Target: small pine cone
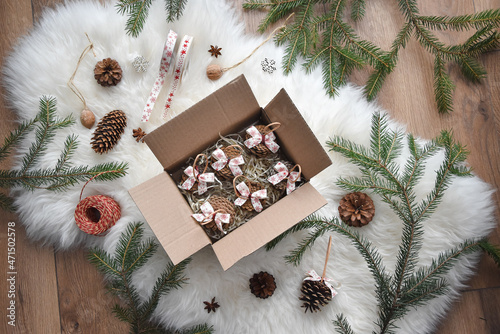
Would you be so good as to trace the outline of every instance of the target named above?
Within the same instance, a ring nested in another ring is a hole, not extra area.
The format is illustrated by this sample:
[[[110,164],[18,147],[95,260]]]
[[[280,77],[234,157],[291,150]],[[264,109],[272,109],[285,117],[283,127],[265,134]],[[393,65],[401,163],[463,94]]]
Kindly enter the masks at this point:
[[[262,140],[262,142],[255,146],[249,149],[253,154],[259,157],[265,157],[273,153],[271,152]],[[266,130],[266,126],[264,125],[254,125],[261,134],[264,134]],[[246,134],[246,139],[250,139],[252,135]]]
[[[321,311],[321,307],[327,305],[332,298],[332,293],[329,287],[323,282],[319,281],[305,280],[302,285],[301,291],[302,295],[299,299],[304,302],[301,307],[305,307],[305,314],[308,310],[314,312]]]
[[[97,81],[100,85],[105,87],[110,86],[115,86],[121,81],[122,77],[122,70],[119,64],[115,59],[107,58],[97,63],[94,69],[94,76]]]
[[[222,147],[221,149],[227,157],[228,161],[240,155],[241,155],[241,150],[236,147],[231,147],[227,146],[229,147]],[[226,180],[231,180],[235,177],[229,167],[229,163],[220,170],[215,172],[215,174],[219,177]],[[212,164],[218,160],[212,156],[211,159]],[[244,171],[243,165],[238,166]]]
[[[258,298],[265,299],[273,295],[276,288],[276,283],[274,277],[270,274],[266,272],[261,271],[258,275],[257,273],[253,275],[253,277],[249,279],[250,285],[250,289],[253,294]]]
[[[245,182],[249,189],[251,193],[261,190],[266,188],[261,184],[257,182],[249,182],[247,181]],[[254,211],[255,209],[252,204],[250,199],[249,199],[240,207],[243,209],[247,211]],[[266,199],[261,199],[260,201],[263,207],[266,203]]]
[[[288,180],[286,177],[285,179],[273,186],[281,192],[287,191],[286,190],[286,188]],[[289,172],[293,167],[293,164],[290,162],[285,160],[286,161],[282,161],[282,162],[287,168]],[[273,169],[271,173],[271,175],[275,174],[277,172]]]
[[[372,200],[367,194],[359,192],[354,192],[346,195],[341,199],[340,204],[338,208],[341,219],[347,224],[351,226],[357,227],[361,227],[367,225],[372,219],[375,213],[375,209],[374,204]]]
[[[126,116],[124,112],[120,110],[115,110],[110,112],[103,117],[98,124],[91,140],[91,145],[95,152],[100,154],[105,153],[109,150],[113,148],[120,138],[123,133],[125,128],[127,124],[127,120]]]
[[[229,224],[223,224],[222,226],[225,231],[234,224],[235,210],[234,204],[229,201],[229,200],[225,198],[220,196],[214,195],[209,198],[208,201],[211,205],[215,211],[221,210],[218,212],[231,215]],[[222,235],[222,232],[218,228],[214,220],[209,223],[204,225],[204,227],[219,235]]]

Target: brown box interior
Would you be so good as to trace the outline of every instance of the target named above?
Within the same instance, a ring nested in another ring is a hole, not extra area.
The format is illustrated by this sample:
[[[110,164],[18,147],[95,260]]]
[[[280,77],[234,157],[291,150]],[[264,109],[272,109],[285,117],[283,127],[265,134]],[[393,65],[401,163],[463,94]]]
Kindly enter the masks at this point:
[[[191,217],[192,211],[170,174],[179,170],[189,159],[217,141],[220,135],[226,135],[239,132],[260,120],[266,123],[278,121],[282,125],[276,132],[282,152],[292,161],[301,165],[303,177],[309,179],[331,164],[330,159],[311,131],[283,88],[264,109],[260,108],[244,76],[240,76],[145,137],[145,141],[163,166],[166,172],[159,175],[130,190],[131,195],[172,261],[178,263],[210,243],[210,239],[196,221]],[[241,258],[251,253],[324,205],[327,201],[307,182],[302,186],[223,238],[212,245],[222,267],[226,270]]]

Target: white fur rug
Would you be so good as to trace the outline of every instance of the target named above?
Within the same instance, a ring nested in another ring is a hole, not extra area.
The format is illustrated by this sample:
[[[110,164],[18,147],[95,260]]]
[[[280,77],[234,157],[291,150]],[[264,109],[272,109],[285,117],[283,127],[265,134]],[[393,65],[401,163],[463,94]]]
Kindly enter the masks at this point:
[[[244,35],[244,26],[231,5],[222,0],[189,0],[182,19],[172,24],[166,24],[162,1],[155,1],[144,29],[138,39],[127,36],[124,30],[126,18],[117,14],[113,3],[103,6],[95,2],[77,1],[46,11],[39,24],[26,36],[22,38],[5,65],[4,78],[12,105],[21,119],[31,118],[37,113],[39,97],[45,93],[57,97],[59,116],[73,114],[77,119],[83,106],[66,84],[87,41],[83,32],[88,32],[96,47],[97,58],[87,54],[74,81],[99,119],[110,110],[120,109],[126,112],[129,121],[124,136],[111,152],[102,156],[94,153],[89,144],[92,133],[78,123],[60,133],[38,166],[52,167],[57,160],[65,137],[71,132],[79,135],[80,146],[72,161],[76,165],[96,164],[107,161],[127,161],[130,167],[127,176],[113,182],[88,185],[84,195],[106,194],[116,199],[122,207],[122,218],[105,238],[87,236],[76,227],[73,216],[82,184],[63,194],[44,191],[15,190],[21,218],[30,237],[43,240],[60,248],[100,246],[112,253],[118,237],[130,222],[144,220],[126,191],[161,172],[162,168],[145,144],[137,144],[131,130],[140,126],[148,133],[161,124],[160,113],[171,76],[167,81],[151,120],[146,126],[140,123],[141,112],[158,70],[161,52],[169,29],[175,30],[182,37],[185,33],[194,37],[190,64],[173,104],[173,114],[178,114],[243,72],[260,103],[264,107],[282,86],[286,89],[322,144],[332,135],[340,135],[361,144],[368,144],[371,115],[380,107],[365,100],[359,88],[352,86],[342,88],[338,97],[333,100],[325,96],[319,68],[308,76],[299,68],[286,78],[278,70],[271,74],[262,71],[260,62],[266,58],[275,60],[279,69],[283,51],[269,42],[244,64],[224,74],[219,81],[213,82],[206,79],[205,70],[208,64],[233,65],[251,52],[264,38]],[[344,313],[356,333],[370,333],[377,318],[374,282],[363,259],[345,238],[333,233],[333,247],[327,275],[343,283],[340,292],[321,312],[304,314],[299,297],[302,278],[308,269],[321,271],[326,247],[327,236],[318,241],[299,267],[288,266],[282,258],[306,235],[299,233],[288,238],[270,253],[260,249],[224,272],[209,247],[195,254],[186,274],[190,279],[188,285],[161,299],[156,315],[164,324],[180,327],[203,323],[212,324],[218,333],[334,333],[332,321],[337,313]],[[420,263],[425,266],[441,251],[460,243],[464,238],[485,237],[494,226],[491,187],[476,177],[456,180],[451,186],[438,210],[425,224],[424,245],[420,253]],[[453,291],[411,312],[398,324],[400,333],[429,333],[443,315],[465,280],[471,275],[478,259],[477,254],[461,260],[447,276]],[[376,220],[359,230],[379,249],[388,270],[393,270],[401,232],[401,222],[375,194]],[[355,175],[357,170],[339,155],[331,154],[333,165],[311,181],[330,203],[320,213],[327,216],[336,215],[339,200],[346,193],[333,184],[337,177]],[[103,88],[92,78],[95,62],[108,57],[118,60],[124,72],[122,81],[117,87]],[[168,260],[166,254],[160,250],[134,279],[139,290],[145,298]],[[270,272],[276,278],[277,290],[271,298],[262,301],[250,293],[248,279],[261,270]],[[418,196],[425,196],[434,183],[434,173],[441,160],[439,154],[428,164],[427,173],[417,188]],[[136,73],[131,63],[136,55],[142,55],[151,62],[147,73]],[[203,302],[215,296],[221,306],[215,314],[205,312]],[[211,44],[222,47],[222,56],[215,60],[207,51]],[[27,138],[22,147],[27,150],[31,138]],[[487,219],[477,220],[478,212]]]

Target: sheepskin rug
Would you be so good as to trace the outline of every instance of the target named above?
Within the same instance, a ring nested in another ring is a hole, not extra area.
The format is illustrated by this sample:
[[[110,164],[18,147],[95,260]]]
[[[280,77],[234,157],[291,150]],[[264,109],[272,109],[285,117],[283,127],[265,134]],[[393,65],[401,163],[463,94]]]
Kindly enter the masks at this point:
[[[264,106],[284,87],[322,144],[335,134],[368,146],[371,115],[380,108],[364,99],[359,87],[347,85],[334,100],[324,95],[320,68],[307,76],[299,67],[287,77],[279,71],[283,50],[269,42],[242,65],[225,73],[219,81],[208,81],[205,72],[207,65],[215,63],[227,68],[247,56],[265,37],[244,35],[244,26],[230,3],[223,0],[189,0],[181,19],[173,23],[166,23],[162,1],[154,1],[145,28],[137,39],[125,34],[126,17],[117,14],[113,1],[105,5],[90,1],[72,1],[45,12],[41,20],[28,35],[20,39],[5,66],[3,80],[9,94],[9,101],[22,121],[37,114],[40,95],[56,96],[59,116],[73,115],[78,118],[83,105],[67,86],[81,52],[87,46],[86,32],[94,42],[97,59],[90,53],[83,59],[74,82],[86,98],[89,107],[99,120],[110,110],[121,109],[128,115],[128,126],[119,143],[107,154],[97,155],[89,145],[93,131],[85,128],[78,122],[70,128],[60,131],[38,164],[40,168],[55,166],[67,134],[78,134],[80,145],[72,160],[74,165],[92,165],[109,161],[124,161],[129,163],[128,175],[112,182],[89,183],[83,196],[105,194],[117,200],[122,208],[122,217],[105,237],[89,236],[79,230],[74,221],[74,211],[79,199],[81,184],[62,194],[41,190],[33,192],[14,190],[21,219],[31,239],[40,239],[61,249],[80,246],[99,246],[112,253],[118,238],[130,222],[145,220],[128,194],[129,189],[162,172],[161,166],[146,145],[137,143],[132,136],[132,129],[141,127],[148,133],[164,123],[160,116],[172,75],[168,77],[149,124],[140,123],[141,113],[158,71],[163,46],[170,28],[181,37],[186,34],[194,37],[189,64],[173,102],[171,116],[175,116],[239,75],[244,73],[260,104]],[[298,298],[304,273],[311,269],[322,271],[328,235],[317,241],[298,267],[286,264],[283,258],[305,236],[305,232],[290,236],[273,251],[258,250],[224,272],[209,246],[196,253],[186,272],[190,283],[162,298],[156,312],[157,319],[166,325],[178,328],[203,323],[213,325],[217,333],[332,333],[335,314],[344,313],[356,333],[369,333],[374,329],[377,316],[374,282],[364,260],[346,238],[333,233],[333,244],[327,275],[342,283],[339,293],[321,312],[305,315]],[[491,187],[476,177],[455,180],[432,218],[425,222],[424,240],[419,259],[421,265],[428,265],[439,252],[457,245],[466,238],[485,237],[494,226]],[[452,287],[450,292],[411,312],[397,323],[399,333],[429,333],[444,314],[467,278],[473,273],[479,254],[474,254],[460,260],[446,277]],[[375,194],[373,197],[377,210],[374,221],[358,231],[377,247],[389,272],[394,269],[402,229],[400,220]],[[329,217],[336,216],[339,201],[345,193],[335,185],[336,178],[357,175],[358,169],[337,154],[329,153],[334,164],[310,181],[330,203],[318,213]],[[133,279],[141,295],[147,297],[156,279],[169,260],[165,252],[159,251]],[[104,88],[98,85],[93,76],[93,69],[97,61],[108,57],[116,59],[123,69],[123,79],[116,87]],[[266,271],[275,276],[277,289],[272,297],[264,300],[257,298],[250,293],[248,280],[254,273]],[[443,157],[438,154],[429,162],[425,175],[415,191],[422,199],[433,186],[435,173]],[[148,72],[138,74],[131,64],[138,54],[150,61]],[[222,307],[208,315],[203,303],[215,296]],[[261,63],[265,58],[275,60],[278,70],[271,74],[262,70]],[[222,47],[222,55],[216,59],[207,52],[211,44]],[[21,153],[29,147],[31,136],[21,146]],[[146,224],[147,236],[154,235]],[[488,218],[477,220],[478,213]],[[391,122],[392,127],[404,127]],[[400,161],[405,161],[407,151]]]

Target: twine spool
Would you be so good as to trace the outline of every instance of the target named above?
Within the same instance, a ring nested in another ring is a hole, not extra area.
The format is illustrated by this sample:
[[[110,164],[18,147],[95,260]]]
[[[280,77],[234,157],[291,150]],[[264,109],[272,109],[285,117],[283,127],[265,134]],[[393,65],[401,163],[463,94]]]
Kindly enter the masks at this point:
[[[82,195],[86,186],[91,180],[100,175],[107,172],[97,174],[93,177],[84,185],[80,194],[80,200],[75,211],[75,221],[79,229],[88,234],[97,236],[101,235],[114,225],[121,218],[121,210],[119,205],[115,200],[108,196],[102,195],[95,195],[87,197],[82,200]]]

